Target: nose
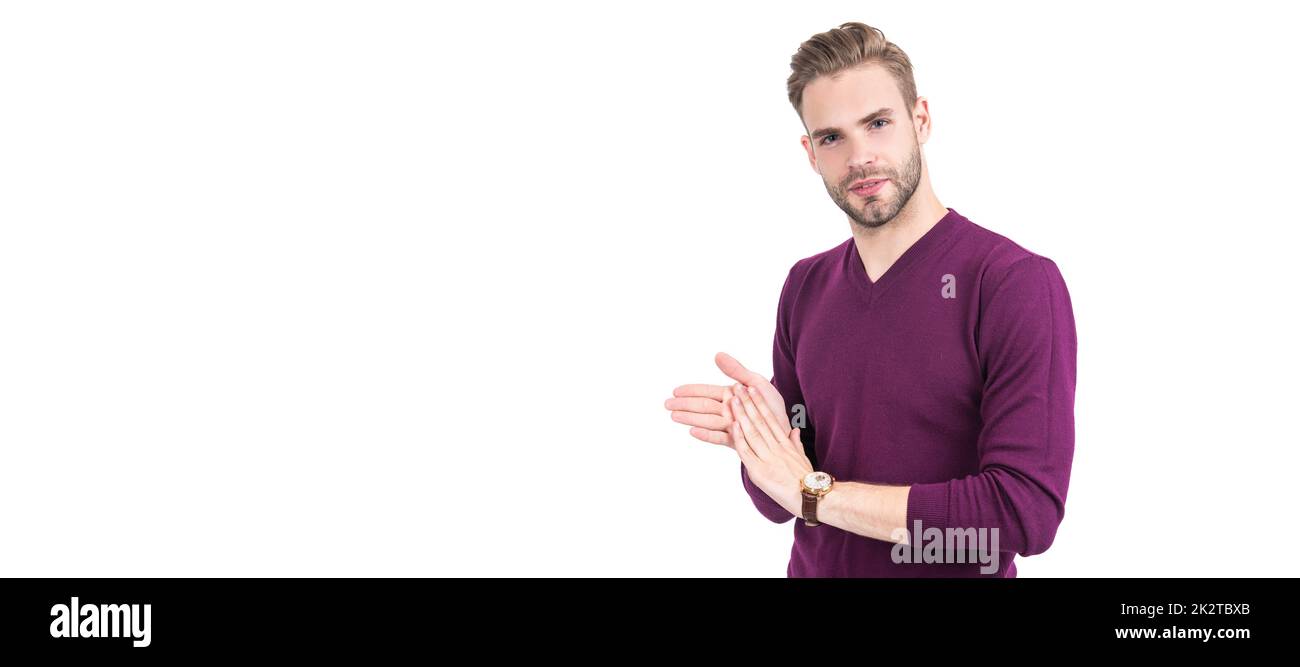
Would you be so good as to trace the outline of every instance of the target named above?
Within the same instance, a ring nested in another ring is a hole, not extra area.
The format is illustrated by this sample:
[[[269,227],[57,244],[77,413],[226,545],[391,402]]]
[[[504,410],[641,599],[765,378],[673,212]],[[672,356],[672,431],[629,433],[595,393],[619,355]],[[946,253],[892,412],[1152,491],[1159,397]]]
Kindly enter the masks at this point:
[[[850,168],[860,171],[867,171],[875,163],[877,154],[867,141],[857,140],[852,144],[848,164]]]

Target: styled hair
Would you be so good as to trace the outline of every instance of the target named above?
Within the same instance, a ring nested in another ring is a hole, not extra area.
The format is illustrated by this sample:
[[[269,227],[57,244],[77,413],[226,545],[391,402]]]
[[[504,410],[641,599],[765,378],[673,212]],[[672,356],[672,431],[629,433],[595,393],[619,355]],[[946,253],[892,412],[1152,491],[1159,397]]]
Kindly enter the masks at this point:
[[[813,36],[801,44],[791,60],[791,73],[787,82],[789,100],[802,119],[803,92],[806,86],[820,76],[833,76],[842,71],[870,64],[880,64],[892,75],[907,107],[902,111],[910,116],[918,97],[910,59],[902,49],[887,40],[881,30],[859,22],[847,22],[834,29]]]

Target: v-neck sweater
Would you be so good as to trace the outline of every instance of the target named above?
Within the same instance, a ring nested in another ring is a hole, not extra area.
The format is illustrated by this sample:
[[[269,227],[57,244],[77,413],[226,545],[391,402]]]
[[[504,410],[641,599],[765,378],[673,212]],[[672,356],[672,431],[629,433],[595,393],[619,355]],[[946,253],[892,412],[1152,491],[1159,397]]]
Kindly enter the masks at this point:
[[[913,547],[870,538],[826,524],[811,526],[797,518],[787,577],[1015,577],[1014,555],[1039,555],[1051,545],[1063,516],[1073,453],[1076,338],[1071,299],[1056,263],[948,209],[948,213],[900,255],[876,281],[868,277],[853,237],[827,251],[800,260],[791,267],[780,295],[773,349],[773,383],[784,399],[792,420],[803,418],[802,440],[813,466],[843,481],[909,486],[906,520]],[[937,548],[920,557],[922,546],[935,547],[933,528],[950,537],[956,531],[997,529],[997,570],[989,574],[989,561]],[[754,485],[741,464],[742,484],[763,516],[780,524],[795,517]]]

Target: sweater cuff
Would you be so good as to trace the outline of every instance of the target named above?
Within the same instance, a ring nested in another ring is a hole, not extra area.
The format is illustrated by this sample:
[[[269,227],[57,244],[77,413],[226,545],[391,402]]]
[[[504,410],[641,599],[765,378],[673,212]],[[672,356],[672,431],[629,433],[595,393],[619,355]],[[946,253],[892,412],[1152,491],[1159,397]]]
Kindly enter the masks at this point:
[[[919,540],[923,536],[911,535],[916,527],[916,521],[920,521],[922,532],[932,527],[942,530],[948,528],[949,516],[949,481],[935,483],[915,484],[910,487],[907,503],[906,522],[906,529],[912,540]]]

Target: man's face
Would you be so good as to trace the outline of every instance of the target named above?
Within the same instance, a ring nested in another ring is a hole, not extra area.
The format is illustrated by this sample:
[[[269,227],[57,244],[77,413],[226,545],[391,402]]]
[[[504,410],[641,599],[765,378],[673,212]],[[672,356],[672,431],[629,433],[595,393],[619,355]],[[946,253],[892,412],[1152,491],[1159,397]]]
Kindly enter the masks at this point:
[[[819,172],[832,199],[857,225],[869,228],[879,227],[893,219],[909,201],[917,188],[922,174],[920,144],[912,120],[913,105],[904,103],[895,81],[885,69],[875,64],[839,73],[836,78],[821,76],[804,88],[803,117],[810,134],[802,139],[813,168]],[[884,184],[867,190],[849,188],[857,181],[885,178]]]

